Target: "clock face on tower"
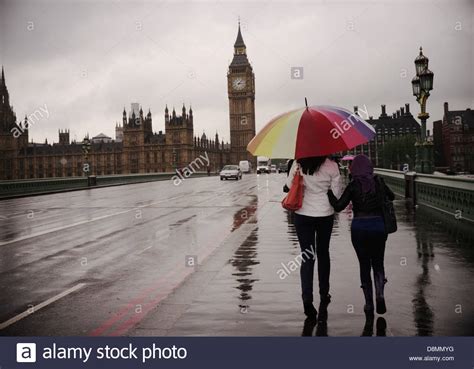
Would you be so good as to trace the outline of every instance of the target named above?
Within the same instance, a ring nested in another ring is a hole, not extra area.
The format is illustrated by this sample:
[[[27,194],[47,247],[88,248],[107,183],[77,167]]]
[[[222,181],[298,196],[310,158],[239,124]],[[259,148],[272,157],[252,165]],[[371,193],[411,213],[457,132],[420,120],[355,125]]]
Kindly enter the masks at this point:
[[[245,78],[241,77],[234,77],[232,80],[232,88],[237,91],[243,90],[244,89],[246,85],[246,81]]]

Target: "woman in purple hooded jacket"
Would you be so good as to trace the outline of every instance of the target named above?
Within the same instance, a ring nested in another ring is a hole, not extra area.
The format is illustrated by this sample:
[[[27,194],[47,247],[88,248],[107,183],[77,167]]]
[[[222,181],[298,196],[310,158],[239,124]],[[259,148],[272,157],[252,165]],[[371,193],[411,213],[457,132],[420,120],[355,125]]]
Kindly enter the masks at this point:
[[[364,308],[366,315],[374,316],[374,303],[371,271],[373,270],[376,295],[376,310],[378,314],[383,314],[387,311],[384,296],[384,286],[387,281],[385,277],[384,262],[385,245],[387,238],[383,217],[383,192],[389,200],[394,200],[394,194],[386,185],[382,178],[374,175],[373,164],[366,155],[357,155],[354,159],[350,168],[352,179],[338,200],[330,189],[328,193],[329,200],[335,211],[340,212],[352,201],[354,216],[351,227],[351,240],[360,264],[360,279],[366,302]]]

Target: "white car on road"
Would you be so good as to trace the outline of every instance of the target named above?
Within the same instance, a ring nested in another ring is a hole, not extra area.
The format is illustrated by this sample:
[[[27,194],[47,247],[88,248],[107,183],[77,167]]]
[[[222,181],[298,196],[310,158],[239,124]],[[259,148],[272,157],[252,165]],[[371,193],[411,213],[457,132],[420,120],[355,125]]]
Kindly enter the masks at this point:
[[[227,165],[221,170],[220,175],[220,180],[224,180],[230,179],[232,178],[237,180],[242,179],[242,173],[238,165]]]

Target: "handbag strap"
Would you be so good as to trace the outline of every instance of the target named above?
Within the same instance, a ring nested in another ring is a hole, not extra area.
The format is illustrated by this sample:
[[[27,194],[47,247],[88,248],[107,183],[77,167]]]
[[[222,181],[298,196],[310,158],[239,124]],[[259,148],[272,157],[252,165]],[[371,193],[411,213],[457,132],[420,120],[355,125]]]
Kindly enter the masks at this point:
[[[296,163],[296,167],[294,175],[292,181],[292,185],[293,183],[293,182],[299,174],[299,177],[300,175],[302,182],[304,179],[302,169],[299,163]]]
[[[380,176],[376,176],[376,181],[380,189],[380,202],[382,207],[384,207],[384,204],[386,199],[385,184],[384,180]]]
[[[301,175],[301,167],[299,163],[297,162],[296,161],[296,166],[295,173],[300,173]]]

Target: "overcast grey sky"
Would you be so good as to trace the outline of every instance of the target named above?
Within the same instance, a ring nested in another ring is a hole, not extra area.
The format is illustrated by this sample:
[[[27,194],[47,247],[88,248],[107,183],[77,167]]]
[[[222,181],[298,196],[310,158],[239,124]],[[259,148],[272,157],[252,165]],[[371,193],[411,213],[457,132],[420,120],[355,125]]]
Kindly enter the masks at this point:
[[[114,123],[121,120],[124,105],[129,111],[131,102],[140,102],[145,111],[152,109],[154,131],[164,130],[164,104],[181,110],[182,103],[193,105],[195,134],[215,134],[216,129],[225,140],[229,140],[229,125],[226,74],[237,32],[237,18],[241,18],[243,36],[256,77],[256,108],[257,130],[276,114],[303,105],[305,95],[311,104],[330,104],[349,108],[366,105],[373,117],[380,115],[380,104],[386,104],[389,114],[405,103],[410,103],[412,112],[418,113],[419,107],[411,93],[411,79],[414,74],[414,60],[421,44],[430,60],[430,69],[435,73],[433,93],[428,101],[429,123],[442,117],[443,102],[448,100],[452,109],[474,108],[474,47],[473,26],[474,0],[412,1],[251,1],[228,2],[224,1],[80,1],[0,0],[1,40],[0,62],[4,65],[11,101],[19,118],[46,104],[51,117],[36,122],[29,135],[36,141],[57,141],[57,129],[70,128],[72,139],[82,140],[86,132],[94,135],[102,132],[115,138]],[[290,67],[304,67],[303,80],[290,80]]]

